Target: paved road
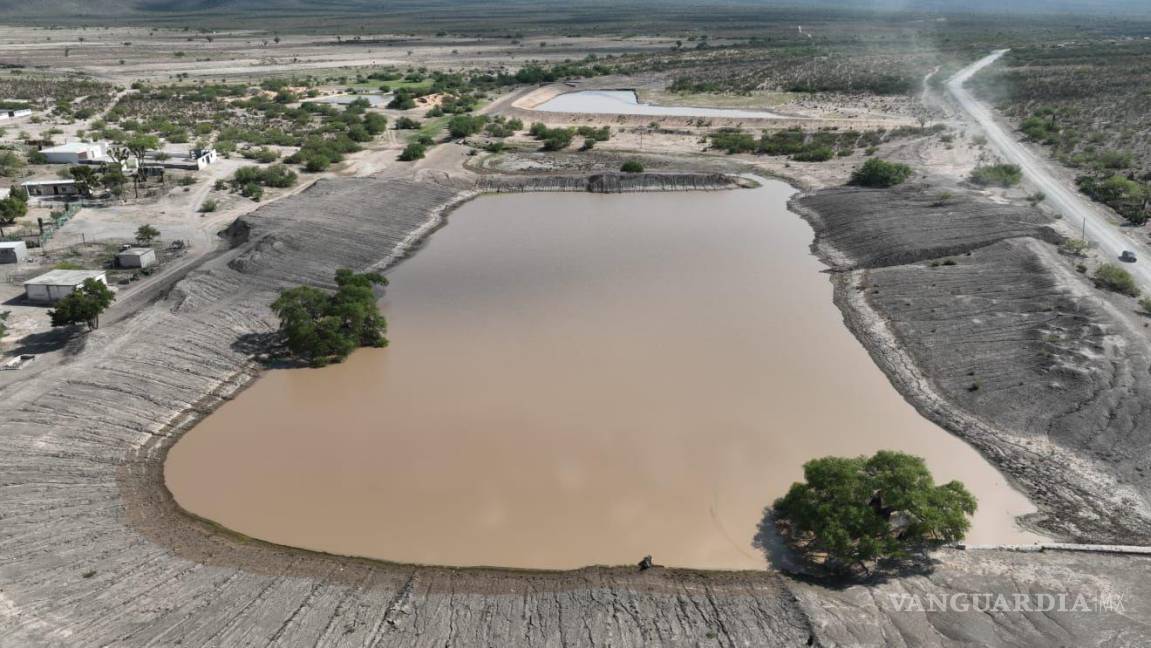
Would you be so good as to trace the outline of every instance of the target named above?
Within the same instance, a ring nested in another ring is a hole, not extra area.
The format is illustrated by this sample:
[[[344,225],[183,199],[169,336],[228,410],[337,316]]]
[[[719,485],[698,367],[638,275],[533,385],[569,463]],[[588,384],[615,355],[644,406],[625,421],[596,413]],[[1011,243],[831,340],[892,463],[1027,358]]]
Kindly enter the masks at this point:
[[[1136,240],[1117,225],[1106,210],[1081,194],[1054,171],[1053,163],[1041,157],[1020,142],[1016,134],[1006,128],[996,119],[992,109],[974,97],[963,85],[974,75],[1003,56],[1009,50],[999,50],[956,73],[947,83],[948,90],[963,110],[982,127],[989,141],[1008,162],[1019,165],[1025,174],[1025,182],[1046,195],[1046,204],[1060,212],[1068,223],[1081,229],[1105,259],[1116,260],[1123,250],[1133,250],[1139,255],[1140,261],[1134,264],[1123,264],[1134,276],[1145,290],[1151,290],[1151,256],[1142,242]],[[1143,229],[1132,229],[1131,233],[1141,233]]]

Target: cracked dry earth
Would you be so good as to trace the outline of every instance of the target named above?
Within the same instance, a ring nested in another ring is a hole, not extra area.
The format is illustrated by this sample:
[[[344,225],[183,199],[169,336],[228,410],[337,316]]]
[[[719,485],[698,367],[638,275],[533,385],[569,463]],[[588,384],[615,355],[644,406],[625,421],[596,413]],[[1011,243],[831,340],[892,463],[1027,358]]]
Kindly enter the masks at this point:
[[[325,180],[296,197],[266,206],[231,228],[233,249],[207,262],[142,312],[90,334],[82,350],[59,366],[3,388],[0,409],[0,647],[76,646],[805,646],[1090,646],[1147,645],[1149,558],[1073,554],[940,551],[933,571],[843,589],[810,583],[771,572],[711,572],[590,568],[565,573],[407,566],[314,553],[243,538],[179,512],[162,486],[162,460],[167,447],[196,420],[246,384],[259,372],[250,360],[251,342],[275,328],[266,305],[279,288],[303,282],[328,286],[335,267],[380,268],[406,252],[439,223],[446,209],[475,193],[470,188],[399,179]],[[1123,595],[1127,607],[1089,614],[1050,612],[908,612],[891,608],[891,593],[940,594],[984,592],[1105,592]],[[895,276],[876,279],[897,294]]]

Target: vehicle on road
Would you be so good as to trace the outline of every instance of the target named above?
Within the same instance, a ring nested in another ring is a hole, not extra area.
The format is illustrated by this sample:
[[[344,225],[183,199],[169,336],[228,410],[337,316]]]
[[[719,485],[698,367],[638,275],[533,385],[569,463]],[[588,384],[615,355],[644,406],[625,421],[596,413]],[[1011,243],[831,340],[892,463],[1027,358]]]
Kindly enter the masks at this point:
[[[1125,262],[1129,263],[1133,263],[1137,261],[1135,253],[1129,250],[1123,250],[1119,257],[1119,260]]]

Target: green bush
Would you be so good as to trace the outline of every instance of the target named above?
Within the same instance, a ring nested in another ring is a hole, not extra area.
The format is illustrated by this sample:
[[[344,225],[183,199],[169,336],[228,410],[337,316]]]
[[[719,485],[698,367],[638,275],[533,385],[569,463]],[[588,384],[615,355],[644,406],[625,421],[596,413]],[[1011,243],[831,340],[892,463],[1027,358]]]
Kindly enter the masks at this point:
[[[395,123],[395,128],[398,130],[417,130],[422,126],[418,120],[405,116],[397,119]]]
[[[829,160],[835,157],[835,152],[832,148],[824,146],[802,151],[793,155],[791,159],[802,162],[821,162]]]
[[[849,183],[856,186],[885,188],[895,186],[905,182],[913,173],[912,168],[906,164],[889,162],[878,158],[872,158],[867,160],[853,171]]]
[[[1018,165],[1008,164],[996,164],[994,165],[982,165],[975,168],[970,175],[970,182],[980,186],[997,186],[1007,188],[1019,184],[1023,178],[1022,170]]]
[[[470,136],[480,132],[487,122],[487,118],[481,115],[474,116],[470,115],[456,115],[451,118],[448,123],[448,128],[450,136],[454,139],[458,139]]]
[[[641,162],[634,160],[626,160],[621,166],[621,172],[626,173],[640,173],[644,172],[644,167]]]
[[[426,154],[426,150],[425,145],[415,142],[409,144],[404,148],[399,157],[399,161],[413,161],[423,159]]]
[[[1133,297],[1139,296],[1140,290],[1131,274],[1117,265],[1108,263],[1100,266],[1096,271],[1093,278],[1096,286],[1114,292]]]
[[[1106,204],[1134,225],[1143,225],[1151,216],[1145,206],[1151,194],[1148,186],[1119,174],[1102,179],[1092,176],[1083,176],[1077,179],[1079,189],[1094,200]]]

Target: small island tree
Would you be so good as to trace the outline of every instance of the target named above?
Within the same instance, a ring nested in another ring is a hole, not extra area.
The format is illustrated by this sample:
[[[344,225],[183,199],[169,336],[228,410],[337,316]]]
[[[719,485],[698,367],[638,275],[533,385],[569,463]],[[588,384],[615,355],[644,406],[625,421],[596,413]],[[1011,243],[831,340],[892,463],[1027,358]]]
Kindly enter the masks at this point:
[[[819,559],[833,572],[845,572],[857,567],[868,570],[868,564],[881,559],[907,558],[934,545],[961,540],[967,531],[977,506],[976,500],[959,481],[936,485],[922,458],[894,451],[879,451],[874,456],[849,458],[829,457],[812,460],[804,465],[804,481],[793,484],[788,493],[773,504],[775,517],[791,544],[810,558]]]
[[[52,327],[58,327],[79,324],[86,324],[91,331],[99,327],[99,317],[111,304],[116,296],[106,284],[98,280],[89,278],[85,280],[74,292],[57,302],[54,309],[49,311]]]
[[[386,347],[386,320],[379,310],[373,288],[377,285],[386,285],[387,279],[376,273],[357,274],[342,268],[335,275],[337,290],[333,293],[308,286],[302,286],[286,290],[272,303],[271,308],[280,319],[280,332],[288,351],[294,356],[314,366],[320,366],[343,360],[356,348],[363,346]]]

